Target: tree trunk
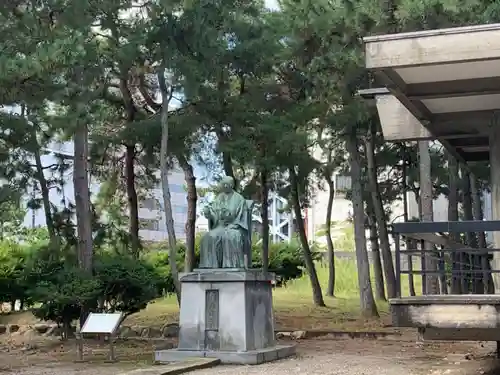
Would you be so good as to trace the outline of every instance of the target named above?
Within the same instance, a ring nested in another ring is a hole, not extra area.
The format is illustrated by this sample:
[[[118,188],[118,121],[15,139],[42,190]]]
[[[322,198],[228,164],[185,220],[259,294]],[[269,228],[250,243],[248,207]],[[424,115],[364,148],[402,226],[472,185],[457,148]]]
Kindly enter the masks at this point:
[[[335,295],[335,267],[334,244],[332,239],[331,230],[332,225],[331,220],[335,190],[331,175],[329,176],[325,176],[326,181],[328,185],[328,194],[329,192],[327,207],[325,223],[326,231],[327,253],[328,257],[328,265],[329,275],[326,295],[332,297]]]
[[[186,236],[186,251],[184,265],[184,272],[192,272],[195,264],[195,250],[196,228],[197,193],[196,180],[193,169],[191,165],[183,154],[179,154],[177,157],[179,164],[183,171],[187,189],[187,218],[185,226]]]
[[[407,179],[408,157],[406,146],[407,145],[403,144],[403,151],[404,149],[403,161],[402,178],[403,184],[402,188],[403,192],[403,216],[404,222],[409,222],[408,205],[408,183]],[[410,296],[416,296],[415,287],[413,269],[413,257],[412,253],[407,255],[408,270],[408,274],[409,290]],[[406,251],[412,250],[416,247],[415,243],[409,238],[405,238]]]
[[[52,214],[49,192],[47,181],[44,174],[44,169],[42,164],[39,146],[38,142],[36,139],[36,132],[34,132],[33,137],[35,137],[35,141],[36,143],[34,151],[34,156],[36,168],[36,173],[37,179],[40,185],[44,210],[45,219],[50,242],[51,245],[55,245],[57,243],[56,232]]]
[[[373,205],[371,199],[367,199],[367,213],[369,224],[371,249],[373,261],[374,274],[375,286],[375,295],[378,300],[386,301],[383,273],[378,238],[377,223],[375,217]]]
[[[463,199],[463,204],[464,220],[469,221],[474,220],[473,211],[473,200],[471,188],[470,174],[464,167],[462,170],[462,177]],[[470,247],[477,248],[477,242],[476,237],[474,232],[467,232],[466,237],[467,243]]]
[[[298,185],[297,176],[294,170],[290,168],[290,179],[291,187],[292,203],[299,234],[299,238],[302,246],[304,259],[311,284],[314,304],[317,306],[326,306],[322,294],[321,288],[312,256],[307,237],[301,210],[300,197],[298,189]]]
[[[364,224],[365,215],[364,211],[362,178],[360,156],[356,134],[352,133],[347,140],[347,146],[349,154],[349,162],[351,170],[352,198],[355,242],[358,273],[358,280],[360,292],[360,302],[362,314],[367,317],[377,317],[379,316],[372,289],[370,277],[370,269],[366,245],[365,225]]]
[[[388,233],[386,216],[379,190],[375,154],[375,130],[373,124],[371,124],[367,137],[366,146],[366,154],[368,169],[368,182],[376,221],[379,233],[379,237],[385,276],[387,291],[389,298],[396,298],[396,282],[393,262]]]
[[[500,150],[500,125],[499,116],[493,116],[491,131],[489,136],[490,154],[490,178],[489,178],[491,190],[491,216],[492,220],[500,220]],[[500,270],[500,252],[494,252],[489,254],[492,256],[490,263],[492,270]],[[492,277],[494,281],[494,290],[495,294],[500,294],[500,273],[493,273]],[[496,231],[492,233],[493,237],[493,248],[500,248],[500,231]]]
[[[65,319],[62,324],[62,326],[61,337],[62,341],[67,341],[73,334],[73,333],[71,325],[71,321],[69,321]]]
[[[160,168],[162,185],[163,201],[165,209],[166,229],[167,227],[169,250],[169,263],[179,305],[181,300],[181,288],[179,280],[176,259],[177,244],[171,203],[171,198],[168,177],[168,152],[169,130],[169,105],[172,95],[172,86],[167,87],[165,80],[165,70],[161,68],[158,74],[159,85],[160,85],[162,96],[161,121],[162,128],[161,139],[160,162]]]
[[[261,255],[262,259],[262,266],[263,272],[268,272],[269,264],[269,239],[270,235],[269,212],[269,194],[268,175],[268,171],[263,167],[260,174],[261,180],[261,207],[262,229],[261,235],[262,237],[262,251]]]
[[[483,216],[482,199],[482,191],[478,188],[478,184],[477,177],[473,174],[471,172],[470,176],[471,188],[473,203],[473,214],[474,220],[481,221],[485,218]],[[487,247],[485,232],[481,231],[482,232],[477,233],[478,239],[478,244],[479,248],[483,249]]]
[[[126,144],[125,168],[126,188],[129,212],[129,233],[131,240],[131,247],[132,255],[137,258],[139,256],[141,244],[139,234],[139,226],[138,199],[135,184],[135,165],[136,151],[135,144]],[[122,94],[126,116],[127,126],[132,126],[137,113],[130,90],[128,86],[128,71],[121,71],[120,83],[119,85],[121,94]]]
[[[448,153],[448,164],[449,184],[448,207],[448,221],[459,221],[458,212],[458,201],[459,181],[458,164],[454,156]],[[456,241],[459,236],[454,233],[450,236]]]
[[[131,248],[132,254],[135,258],[139,257],[140,250],[139,223],[138,202],[138,198],[135,183],[136,185],[135,176],[135,160],[136,154],[135,145],[126,145],[125,166],[125,170],[126,188],[129,212],[129,229],[131,241]]]
[[[448,158],[449,182],[448,209],[448,221],[459,221],[458,208],[459,177],[458,164],[454,156],[448,153],[447,158]],[[451,288],[451,294],[461,294],[461,285],[460,278],[458,274],[460,270],[460,255],[456,252],[452,252],[451,256],[452,262],[452,270],[456,274],[452,275]],[[458,242],[460,241],[460,235],[457,233],[451,233],[449,237]]]
[[[420,188],[418,188],[413,190],[416,202],[417,202],[418,220],[422,221],[422,202],[420,196]]]
[[[475,175],[471,173],[471,186],[473,201],[473,210],[474,220],[481,221],[484,219],[483,215],[482,198],[482,194],[481,189],[478,188],[478,183],[477,179]],[[483,276],[482,280],[484,289],[484,293],[489,294],[494,294],[494,288],[493,279],[491,273],[491,266],[489,262],[489,258],[487,254],[480,256],[481,268],[483,271]],[[486,249],[487,247],[486,236],[484,231],[480,231],[482,232],[477,233],[478,239],[478,247],[481,249]]]
[[[93,265],[93,249],[92,226],[92,221],[90,201],[88,158],[88,128],[86,123],[77,123],[74,138],[74,165],[73,178],[75,199],[78,241],[78,257],[79,267],[88,273],[92,275]],[[82,327],[88,315],[89,311],[87,306],[82,306],[82,311],[80,317],[80,325]]]
[[[421,215],[421,221],[433,222],[433,201],[432,186],[431,163],[428,141],[419,141],[420,181],[420,193]],[[439,288],[438,277],[434,274],[423,275],[425,282],[425,290],[427,294],[439,294]],[[430,252],[426,252],[424,257],[425,259],[425,270],[434,272],[438,270],[436,257],[434,253]],[[425,250],[435,250],[434,244],[425,241]]]
[[[468,171],[464,171],[464,183],[466,186],[464,189],[464,213],[466,216],[466,220],[474,220],[474,198],[476,195],[476,185],[474,176]],[[476,273],[471,273],[472,285],[472,293],[484,293],[483,275]],[[480,254],[469,254],[469,260],[473,269],[476,270],[481,270],[482,265]],[[478,232],[467,233],[467,241],[469,245],[474,248],[479,248]]]
[[[235,182],[234,189],[237,189],[239,182],[236,178],[234,172],[233,167],[233,163],[231,155],[228,151],[219,150],[222,158],[222,165],[225,175],[229,177],[232,177]],[[223,145],[228,142],[228,138],[224,131],[223,131],[221,127],[217,127],[216,129],[217,139],[218,137],[219,148],[223,148]]]
[[[57,236],[52,214],[49,190],[46,178],[45,178],[43,165],[41,159],[40,146],[37,135],[37,127],[33,125],[32,128],[32,144],[36,170],[35,176],[39,183],[42,196],[42,200],[47,230],[48,231],[50,244],[54,247],[57,242]],[[28,109],[25,105],[21,105],[21,116],[26,117],[29,113]],[[33,199],[35,196],[35,187],[33,187]]]

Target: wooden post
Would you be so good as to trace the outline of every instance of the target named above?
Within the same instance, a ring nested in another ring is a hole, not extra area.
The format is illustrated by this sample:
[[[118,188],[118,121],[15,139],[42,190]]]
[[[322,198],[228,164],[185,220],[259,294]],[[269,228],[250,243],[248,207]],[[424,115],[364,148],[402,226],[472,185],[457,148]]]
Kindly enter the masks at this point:
[[[75,334],[77,346],[77,362],[83,362],[83,337],[81,333],[77,332]]]
[[[116,361],[115,352],[115,345],[114,347],[115,341],[116,339],[114,334],[110,334],[108,337],[109,343],[109,360],[110,362],[114,362]]]

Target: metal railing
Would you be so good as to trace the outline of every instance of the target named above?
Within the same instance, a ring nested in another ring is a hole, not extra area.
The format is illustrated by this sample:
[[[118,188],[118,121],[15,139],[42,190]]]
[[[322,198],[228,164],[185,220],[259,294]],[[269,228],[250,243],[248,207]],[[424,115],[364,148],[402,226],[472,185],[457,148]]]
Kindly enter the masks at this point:
[[[396,223],[391,225],[395,246],[395,265],[397,297],[402,297],[402,289],[403,276],[408,278],[408,289],[409,295],[420,294],[416,289],[415,276],[421,276],[421,294],[490,294],[494,292],[492,274],[500,273],[500,269],[493,269],[490,261],[493,257],[493,253],[500,251],[500,249],[489,248],[485,242],[484,232],[500,232],[500,221],[459,221],[457,222],[414,222]],[[406,248],[402,249],[403,240]]]

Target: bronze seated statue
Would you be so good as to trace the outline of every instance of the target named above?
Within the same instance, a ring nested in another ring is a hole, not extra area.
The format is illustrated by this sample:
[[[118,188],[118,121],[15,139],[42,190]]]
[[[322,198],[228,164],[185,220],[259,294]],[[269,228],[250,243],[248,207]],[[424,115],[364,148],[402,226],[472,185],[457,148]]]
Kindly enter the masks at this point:
[[[200,268],[212,269],[217,268],[234,268],[238,269],[249,268],[251,261],[251,217],[253,202],[247,200],[240,194],[233,189],[234,181],[232,177],[226,177],[221,181],[219,192],[211,204],[207,205],[203,211],[204,216],[208,219],[209,227],[209,231],[202,236],[200,248]]]

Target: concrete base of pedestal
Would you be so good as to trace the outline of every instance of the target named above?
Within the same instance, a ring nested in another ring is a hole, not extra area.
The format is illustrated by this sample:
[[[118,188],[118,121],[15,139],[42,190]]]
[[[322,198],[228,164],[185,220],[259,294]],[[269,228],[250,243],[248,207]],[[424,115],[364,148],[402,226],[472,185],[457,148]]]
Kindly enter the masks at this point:
[[[192,357],[203,357],[220,359],[221,363],[226,364],[234,364],[255,365],[280,359],[292,356],[296,354],[296,349],[295,345],[279,345],[274,347],[257,350],[242,352],[216,351],[194,351],[173,349],[169,350],[161,350],[155,352],[155,361],[161,363],[175,362]]]

